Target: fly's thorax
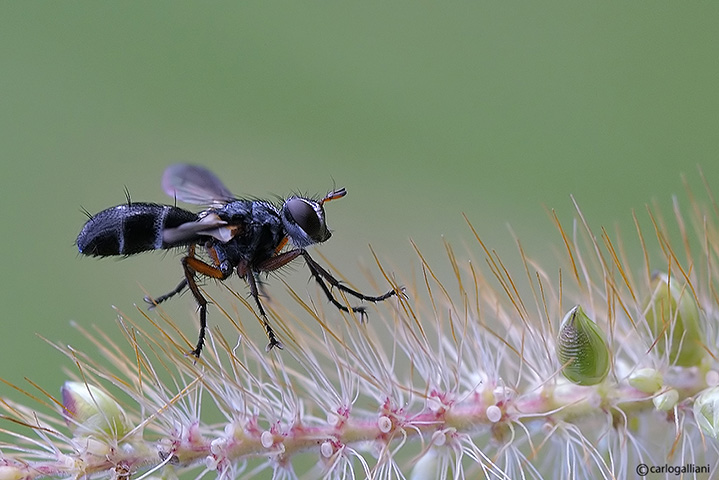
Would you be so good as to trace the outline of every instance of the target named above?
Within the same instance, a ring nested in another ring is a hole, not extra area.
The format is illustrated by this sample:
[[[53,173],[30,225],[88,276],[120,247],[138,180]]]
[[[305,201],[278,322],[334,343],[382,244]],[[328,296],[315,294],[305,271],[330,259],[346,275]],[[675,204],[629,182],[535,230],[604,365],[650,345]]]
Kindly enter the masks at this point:
[[[220,262],[225,261],[234,266],[245,265],[253,267],[274,256],[285,235],[284,227],[277,208],[269,202],[259,201],[239,200],[227,204],[221,208],[212,210],[214,214],[218,215],[227,225],[232,234],[229,239],[222,239],[215,236],[210,243],[215,250]]]

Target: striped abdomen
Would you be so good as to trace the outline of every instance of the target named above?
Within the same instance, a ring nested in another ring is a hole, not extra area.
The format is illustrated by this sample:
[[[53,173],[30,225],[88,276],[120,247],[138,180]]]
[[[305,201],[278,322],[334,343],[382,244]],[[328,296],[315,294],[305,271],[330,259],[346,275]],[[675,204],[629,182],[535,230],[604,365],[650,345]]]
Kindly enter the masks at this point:
[[[163,230],[197,220],[197,214],[176,207],[150,203],[132,203],[117,206],[101,211],[86,222],[76,241],[80,253],[95,256],[129,255],[145,251],[169,248],[183,244],[168,244],[163,241]]]

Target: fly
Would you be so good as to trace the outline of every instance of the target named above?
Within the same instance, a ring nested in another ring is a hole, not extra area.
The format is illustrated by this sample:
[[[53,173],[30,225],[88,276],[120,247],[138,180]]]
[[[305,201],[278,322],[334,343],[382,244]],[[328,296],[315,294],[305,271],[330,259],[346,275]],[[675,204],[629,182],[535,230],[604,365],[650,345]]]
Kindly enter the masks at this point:
[[[246,281],[256,304],[269,341],[266,349],[283,348],[270,325],[259,297],[260,274],[272,272],[301,257],[329,301],[339,310],[366,315],[365,306],[347,307],[336,299],[331,290],[335,288],[363,301],[376,302],[385,300],[397,294],[396,289],[379,296],[366,295],[344,285],[311,257],[306,248],[328,240],[331,235],[325,220],[324,203],[346,196],[345,188],[336,189],[319,199],[296,196],[287,197],[279,207],[267,201],[236,198],[215,174],[203,167],[176,163],[165,170],[162,180],[163,191],[169,196],[187,203],[207,206],[206,210],[196,213],[171,205],[131,201],[102,211],[89,218],[78,236],[76,243],[80,253],[90,256],[127,256],[146,251],[185,248],[187,254],[181,258],[184,277],[172,291],[155,298],[146,297],[144,301],[154,306],[189,288],[199,307],[200,326],[198,342],[190,353],[199,358],[204,344],[207,324],[207,303],[196,282],[197,275],[222,281],[235,273]],[[202,258],[196,255],[197,248],[205,252]]]

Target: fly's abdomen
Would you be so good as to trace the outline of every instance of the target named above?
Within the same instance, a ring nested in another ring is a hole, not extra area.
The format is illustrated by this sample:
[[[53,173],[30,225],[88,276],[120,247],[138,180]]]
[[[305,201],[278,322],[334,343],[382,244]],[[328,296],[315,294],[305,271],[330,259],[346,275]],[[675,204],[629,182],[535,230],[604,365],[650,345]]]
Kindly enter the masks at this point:
[[[176,207],[150,203],[131,203],[117,206],[101,211],[86,222],[76,241],[80,253],[93,256],[129,255],[151,250],[170,248],[182,244],[168,244],[163,241],[163,231],[168,228],[174,228],[197,219],[196,214]]]

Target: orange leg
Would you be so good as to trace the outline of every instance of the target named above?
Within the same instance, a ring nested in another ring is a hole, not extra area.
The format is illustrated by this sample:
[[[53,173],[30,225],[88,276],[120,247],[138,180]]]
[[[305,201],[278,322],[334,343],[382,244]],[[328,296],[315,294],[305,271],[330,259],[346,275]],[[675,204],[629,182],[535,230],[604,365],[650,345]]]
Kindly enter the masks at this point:
[[[275,249],[275,255],[278,255],[288,242],[288,237],[285,236],[280,242],[276,248]]]
[[[177,287],[168,293],[156,298],[145,297],[146,302],[154,306],[181,292],[184,288],[189,287],[199,307],[200,317],[200,328],[198,341],[195,348],[190,353],[196,357],[199,357],[204,344],[207,322],[207,302],[200,291],[195,279],[195,272],[204,276],[221,280],[226,279],[231,273],[231,271],[224,271],[216,266],[210,265],[200,260],[195,257],[195,245],[189,247],[187,256],[183,257],[181,261],[184,273],[184,277]],[[216,252],[212,248],[208,248],[211,257],[216,260],[217,258]]]
[[[207,322],[207,301],[200,291],[195,279],[195,273],[220,280],[225,280],[231,273],[231,269],[228,273],[215,266],[210,265],[194,257],[194,249],[191,249],[188,255],[181,260],[187,285],[198,303],[200,315],[200,328],[198,341],[195,349],[190,352],[194,356],[199,358],[202,349],[204,344]],[[215,256],[211,249],[207,249],[212,252],[211,255]]]

